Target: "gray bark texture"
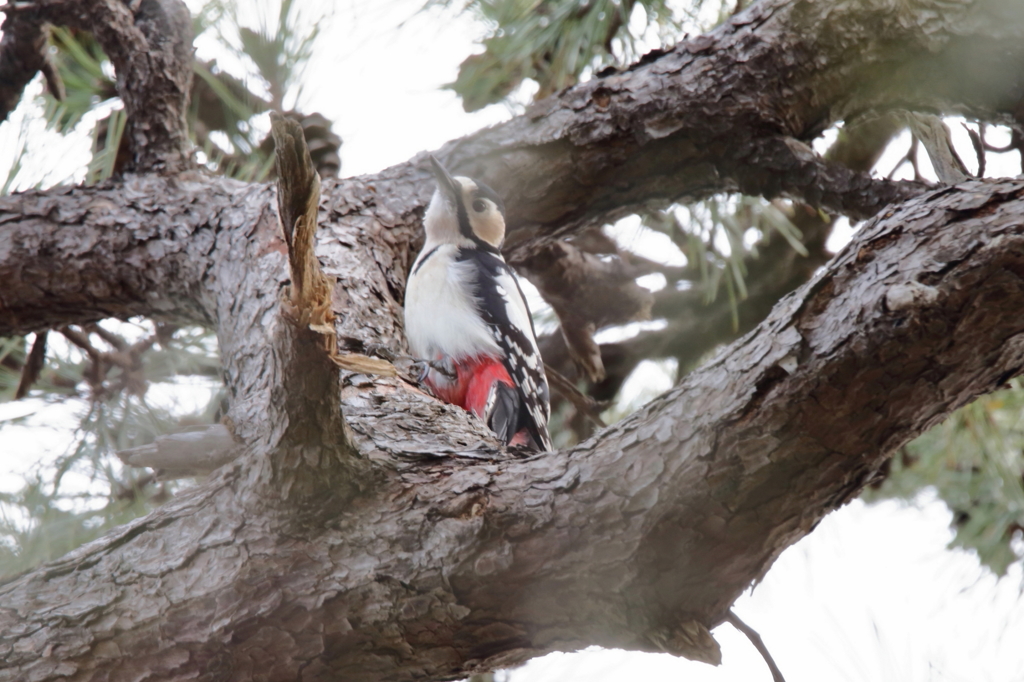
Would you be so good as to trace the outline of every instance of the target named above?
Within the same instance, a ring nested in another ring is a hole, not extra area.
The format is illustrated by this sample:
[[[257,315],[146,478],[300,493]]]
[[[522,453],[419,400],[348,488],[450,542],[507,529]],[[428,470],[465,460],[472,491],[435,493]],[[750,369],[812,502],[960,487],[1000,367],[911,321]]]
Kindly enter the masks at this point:
[[[10,2],[1,7],[6,16],[2,25],[4,35],[0,45],[0,122],[7,117],[36,71],[43,70],[52,94],[60,100],[63,95],[59,76],[46,59],[46,23],[88,31],[94,34],[116,71],[117,89],[128,116],[124,135],[128,150],[127,170],[144,171],[151,170],[174,171],[192,166],[185,116],[192,79],[192,31],[190,15],[185,5],[177,0],[134,0],[128,3],[117,0],[40,0],[31,2]]]
[[[970,181],[938,189],[874,179],[814,155],[807,142],[831,122],[899,107],[1018,123],[1024,92],[1024,7],[1010,1],[760,2],[715,31],[542,101],[525,115],[445,146],[438,155],[458,173],[481,177],[507,197],[511,257],[528,263],[532,250],[644,204],[739,190],[771,196],[781,193],[852,216],[878,215],[802,288],[779,301],[765,321],[640,411],[570,450],[516,458],[500,448],[482,422],[394,377],[324,369],[320,340],[282,313],[289,277],[289,249],[277,223],[275,188],[234,182],[195,171],[133,174],[97,187],[28,192],[0,199],[0,335],[22,334],[65,324],[141,315],[216,328],[231,402],[227,420],[239,457],[145,518],[0,586],[0,680],[451,680],[546,653],[599,645],[717,660],[709,634],[744,589],[764,575],[776,557],[873,480],[892,451],[980,394],[997,390],[1024,365],[1024,180]],[[433,188],[425,155],[372,176],[324,182],[314,251],[331,289],[337,354],[362,354],[372,343],[403,350],[401,305],[407,269],[421,241],[421,214]]]

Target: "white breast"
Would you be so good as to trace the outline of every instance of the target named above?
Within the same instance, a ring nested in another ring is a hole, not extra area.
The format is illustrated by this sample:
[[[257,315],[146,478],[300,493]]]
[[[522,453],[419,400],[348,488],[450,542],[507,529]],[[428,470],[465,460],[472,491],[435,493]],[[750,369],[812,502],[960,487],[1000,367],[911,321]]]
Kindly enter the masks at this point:
[[[455,261],[458,246],[451,244],[437,245],[427,242],[417,260],[407,286],[405,306],[405,327],[412,354],[419,358],[432,360],[449,357],[456,361],[482,354],[501,356],[501,352],[485,322],[481,319],[474,301],[475,274],[472,263]]]

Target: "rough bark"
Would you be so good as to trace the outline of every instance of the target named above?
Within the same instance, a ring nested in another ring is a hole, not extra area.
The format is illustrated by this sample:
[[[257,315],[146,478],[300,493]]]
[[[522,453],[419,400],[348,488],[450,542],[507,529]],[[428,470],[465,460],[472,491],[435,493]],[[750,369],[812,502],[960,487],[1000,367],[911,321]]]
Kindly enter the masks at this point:
[[[455,677],[473,669],[510,665],[543,652],[593,644],[680,653],[674,641],[690,621],[715,626],[742,590],[761,575],[784,548],[810,531],[822,516],[859,493],[894,449],[980,393],[999,388],[1024,365],[1024,227],[1024,181],[969,182],[925,195],[871,223],[815,280],[782,301],[762,325],[645,409],[571,451],[518,460],[499,460],[480,424],[394,380],[375,382],[350,377],[342,405],[362,457],[375,463],[377,472],[323,522],[265,497],[266,458],[255,450],[145,519],[0,588],[1,679],[130,679],[144,670],[163,679],[399,679]],[[294,468],[330,470],[337,464],[316,459],[275,463],[277,482],[298,490]],[[339,244],[326,255],[328,271],[348,248]]]
[[[884,205],[915,193],[912,185],[880,183],[813,155],[804,144],[837,120],[851,121],[894,108],[923,109],[1016,123],[1024,93],[1024,6],[1005,0],[982,0],[953,4],[928,0],[910,3],[853,0],[826,2],[772,0],[755,4],[709,34],[686,40],[666,52],[654,52],[624,73],[609,73],[536,104],[526,115],[445,146],[442,159],[456,171],[484,179],[504,195],[511,210],[511,249],[539,234],[567,234],[583,223],[599,222],[651,201],[700,199],[716,192],[736,191],[769,197],[783,193],[833,212],[857,218],[869,217]]]
[[[94,34],[115,68],[117,91],[128,115],[125,133],[130,156],[125,171],[179,171],[192,165],[185,115],[192,81],[192,30],[189,12],[181,0],[137,0],[128,4],[117,0],[40,0],[29,3],[12,2],[2,7],[6,13],[4,42],[0,47],[0,122],[4,119],[20,97],[24,87],[38,69],[46,69],[44,24],[48,23],[81,29]],[[6,83],[1,77],[9,73],[15,76]]]
[[[446,678],[592,644],[690,655],[743,589],[766,571],[776,556],[867,483],[894,449],[979,393],[994,390],[1024,367],[1024,181],[970,182],[892,206],[811,282],[781,302],[764,323],[644,410],[572,450],[511,460],[480,422],[394,378],[342,372],[340,385],[292,383],[291,363],[304,352],[279,306],[288,276],[286,246],[277,231],[272,190],[189,173],[168,177],[140,174],[100,188],[29,192],[0,202],[0,335],[141,314],[216,327],[231,399],[228,422],[241,454],[234,462],[146,518],[0,587],[0,680],[241,679],[289,680]],[[514,250],[618,215],[630,206],[739,188],[770,196],[780,191],[857,216],[922,191],[921,186],[873,180],[813,156],[803,142],[838,116],[884,106],[954,107],[988,117],[1010,116],[1021,94],[1020,72],[997,85],[949,75],[966,49],[1016,65],[1024,53],[1024,10],[1014,3],[878,3],[767,0],[712,33],[561,94],[520,118],[449,145],[443,154],[460,171],[482,177],[507,195]],[[371,177],[325,182],[316,255],[331,278],[338,352],[403,346],[400,307],[406,269],[419,241],[419,218],[433,185],[419,158]],[[295,392],[339,392],[351,452],[317,433],[293,438]]]
[[[676,358],[680,371],[685,373],[712,349],[749,331],[764,319],[778,300],[808,280],[831,257],[826,245],[834,221],[808,205],[793,204],[791,219],[801,234],[806,255],[798,254],[782,236],[774,232],[745,263],[747,297],[735,303],[722,295],[709,304],[705,292],[695,285],[701,281],[700,269],[691,263],[681,272],[672,273],[670,268],[662,268],[668,279],[668,286],[656,294],[651,318],[667,320],[666,328],[642,333],[627,341],[601,344],[598,351],[606,376],[591,386],[588,392],[598,401],[613,400],[626,380],[641,361],[654,358]],[[901,125],[892,116],[881,116],[844,129],[824,156],[855,171],[870,172]],[[540,347],[547,363],[571,380],[578,380],[582,375],[560,332],[539,339]],[[576,433],[592,434],[590,423],[578,414],[573,416],[572,427]],[[692,282],[690,288],[678,291],[672,283],[676,277]],[[583,309],[587,321],[602,319]],[[521,258],[528,249],[519,249],[516,254]],[[580,279],[587,279],[578,272],[574,275]]]

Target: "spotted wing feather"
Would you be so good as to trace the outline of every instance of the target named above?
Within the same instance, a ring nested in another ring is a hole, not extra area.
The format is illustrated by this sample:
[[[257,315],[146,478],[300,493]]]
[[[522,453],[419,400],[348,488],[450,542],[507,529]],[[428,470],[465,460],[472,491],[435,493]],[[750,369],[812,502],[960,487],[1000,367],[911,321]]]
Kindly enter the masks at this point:
[[[500,255],[478,249],[462,249],[458,257],[460,261],[473,263],[476,270],[475,294],[480,312],[503,353],[502,362],[515,384],[519,405],[518,416],[511,434],[526,429],[537,448],[550,451],[551,445],[547,427],[550,410],[548,385],[529,310],[515,275]]]

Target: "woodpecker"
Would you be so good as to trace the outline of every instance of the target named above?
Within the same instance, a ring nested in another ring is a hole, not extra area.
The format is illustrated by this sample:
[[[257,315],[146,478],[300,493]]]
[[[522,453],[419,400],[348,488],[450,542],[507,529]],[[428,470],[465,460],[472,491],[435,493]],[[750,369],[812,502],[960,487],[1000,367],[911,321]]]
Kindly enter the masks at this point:
[[[544,451],[552,449],[547,424],[550,414],[549,391],[530,313],[517,279],[499,251],[505,236],[504,204],[495,191],[483,183],[466,177],[454,177],[431,155],[437,187],[423,219],[427,239],[410,272],[404,307],[406,332],[413,355],[428,362],[423,380],[440,399],[462,407],[482,419],[503,442]]]

